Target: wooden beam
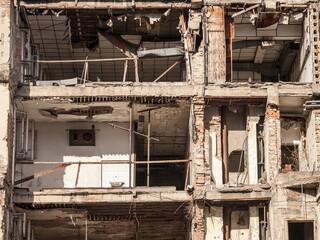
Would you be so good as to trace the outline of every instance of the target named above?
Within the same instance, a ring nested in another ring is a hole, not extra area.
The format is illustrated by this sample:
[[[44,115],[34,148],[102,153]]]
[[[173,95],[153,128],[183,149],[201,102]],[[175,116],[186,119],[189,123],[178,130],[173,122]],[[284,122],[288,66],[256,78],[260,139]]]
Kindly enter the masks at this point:
[[[229,240],[230,238],[230,210],[229,206],[223,206],[223,220],[224,236],[224,240]]]
[[[111,160],[103,161],[103,160],[100,162],[42,162],[22,161],[16,163],[18,164],[23,164],[42,165],[53,165],[58,164],[67,165],[80,164],[84,165],[84,164],[88,165],[95,164],[129,164],[130,161],[123,161]],[[150,161],[150,164],[154,164],[177,163],[183,163],[193,161],[190,159],[180,159],[178,160],[158,160]],[[149,162],[145,161],[132,161],[132,164],[146,164]]]
[[[177,9],[188,8],[188,10],[191,6],[191,3],[189,3],[178,1],[136,1],[133,7],[131,1],[124,2],[120,2],[108,0],[104,1],[79,1],[76,5],[75,0],[67,0],[63,1],[59,0],[23,0],[19,2],[19,5],[24,7],[27,9],[95,9],[93,10],[100,9],[121,9],[125,10],[132,9],[169,9],[173,8]]]
[[[124,64],[124,69],[123,78],[123,82],[126,82],[127,73],[128,65],[128,61],[126,60]]]
[[[17,185],[25,182],[31,180],[38,178],[45,175],[53,172],[64,168],[71,165],[70,163],[65,163],[60,165],[43,171],[27,177],[19,180],[15,181],[14,185]]]
[[[147,146],[147,187],[151,186],[150,185],[150,151],[151,145],[150,147],[151,138],[150,140],[151,134],[151,110],[149,110],[148,113],[148,129]]]
[[[231,17],[232,18],[233,18],[249,11],[254,9],[255,8],[259,7],[260,6],[260,2],[259,4],[254,5],[238,12],[233,14]]]
[[[110,58],[106,59],[86,59],[82,60],[78,59],[79,60],[74,59],[66,60],[40,60],[34,61],[34,62],[41,63],[79,63],[96,62],[102,62],[119,61],[123,61],[134,60],[134,58]],[[29,62],[33,62],[33,61],[31,61]]]
[[[225,27],[226,49],[226,82],[231,82],[232,78],[232,40],[234,37],[234,27],[233,20],[230,16],[226,16],[225,23]]]
[[[128,41],[124,39],[119,35],[111,34],[113,33],[108,32],[109,28],[104,21],[100,18],[98,18],[98,32],[106,39],[111,43],[118,49],[126,55],[126,56],[130,58],[136,56],[137,56],[137,49],[139,48],[139,44],[135,44]]]
[[[187,190],[187,187],[189,175],[190,161],[188,161],[187,166],[186,172],[185,185],[184,190]]]
[[[132,127],[133,123],[132,125],[133,118],[133,114],[132,103],[130,103],[129,106],[129,114],[130,112],[129,119],[130,128],[129,131],[129,187],[132,187],[131,181],[132,171],[132,133],[133,125]]]
[[[228,136],[226,119],[227,107],[223,106],[222,109],[221,113],[222,123],[222,141],[223,159],[223,168],[224,184],[227,184],[229,180],[228,171]]]
[[[157,82],[159,80],[173,68],[182,61],[181,60],[181,59],[177,61],[166,70],[157,78],[152,82]]]

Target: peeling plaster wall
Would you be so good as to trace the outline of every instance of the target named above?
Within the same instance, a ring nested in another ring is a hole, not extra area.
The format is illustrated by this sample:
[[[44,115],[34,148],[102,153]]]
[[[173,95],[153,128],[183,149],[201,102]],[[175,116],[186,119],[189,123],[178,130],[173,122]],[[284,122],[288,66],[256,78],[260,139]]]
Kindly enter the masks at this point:
[[[312,111],[311,110],[307,119],[306,126],[306,157],[307,161],[308,169],[312,171],[316,169],[317,167],[317,151],[316,146],[315,119],[315,113]]]
[[[272,198],[272,220],[270,223],[271,231],[273,235],[273,239],[277,239],[288,240],[288,221],[291,220],[310,221],[314,221],[314,226],[317,226],[318,218],[318,205],[316,201],[315,193],[315,189],[303,189],[303,193],[301,193],[301,189],[292,190],[290,189],[280,189],[278,188]],[[314,239],[317,239],[316,235]]]
[[[0,80],[4,81],[8,81],[9,80],[10,62],[10,29],[11,5],[11,1],[7,0],[1,0],[0,3],[0,14],[1,18],[0,25],[0,74]]]
[[[36,157],[35,161],[44,162],[52,161],[61,162],[76,162],[80,161],[91,162],[97,162],[111,160],[118,160],[129,161],[129,135],[127,131],[120,130],[103,123],[94,123],[95,127],[95,134],[96,146],[69,146],[69,133],[68,129],[91,129],[92,123],[35,123],[36,137]],[[129,166],[126,164],[115,165],[117,164],[100,165],[94,164],[81,165],[80,167],[78,187],[111,187],[109,181],[122,181],[126,183],[123,185],[128,187],[129,179]],[[37,191],[43,188],[63,188],[61,187],[71,188],[75,187],[78,164],[74,164],[64,169],[59,170],[52,173],[28,182],[22,184],[22,187],[27,187],[32,191]],[[18,165],[16,173],[16,180],[23,178],[52,167],[54,165]],[[118,125],[125,127],[129,127],[128,123],[122,123]]]
[[[213,206],[215,207],[208,207],[205,209],[206,225],[206,240],[213,240],[211,239],[218,240],[224,240],[223,235],[223,207],[219,207]]]

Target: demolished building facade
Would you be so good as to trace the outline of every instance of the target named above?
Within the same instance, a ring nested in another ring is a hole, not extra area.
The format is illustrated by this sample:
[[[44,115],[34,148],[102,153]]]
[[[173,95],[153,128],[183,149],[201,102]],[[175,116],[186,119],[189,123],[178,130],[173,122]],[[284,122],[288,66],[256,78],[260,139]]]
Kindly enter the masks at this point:
[[[307,240],[320,239],[320,126],[319,1],[293,0],[220,0],[155,1],[61,0],[0,0],[0,92],[1,109],[0,114],[1,194],[0,239],[28,240],[49,239],[140,239],[249,240]]]

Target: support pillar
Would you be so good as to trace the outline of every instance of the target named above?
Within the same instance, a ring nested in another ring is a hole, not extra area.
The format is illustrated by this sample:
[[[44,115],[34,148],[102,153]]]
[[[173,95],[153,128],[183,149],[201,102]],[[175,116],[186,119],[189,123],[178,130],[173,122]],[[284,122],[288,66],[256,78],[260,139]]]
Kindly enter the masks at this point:
[[[249,116],[249,120],[248,145],[248,162],[249,180],[249,184],[257,184],[258,182],[258,166],[257,147],[257,125],[259,121],[259,117],[255,116]]]
[[[190,145],[191,149],[192,165],[192,169],[194,193],[194,207],[192,225],[192,229],[191,231],[193,240],[205,240],[206,225],[204,209],[205,207],[205,196],[203,193],[203,189],[205,185],[210,184],[210,165],[205,158],[204,143],[205,138],[204,125],[204,110],[205,106],[203,97],[196,97],[192,99],[191,107],[190,122],[190,135],[191,141]]]
[[[252,207],[249,207],[249,213],[250,219],[249,223],[250,235],[250,240],[255,240],[259,239],[259,211],[258,207],[254,206],[250,206]]]

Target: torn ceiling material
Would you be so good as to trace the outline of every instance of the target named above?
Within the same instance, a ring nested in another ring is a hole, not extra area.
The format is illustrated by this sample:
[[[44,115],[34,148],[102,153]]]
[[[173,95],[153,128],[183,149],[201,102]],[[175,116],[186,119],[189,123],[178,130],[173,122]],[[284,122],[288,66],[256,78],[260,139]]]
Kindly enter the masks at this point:
[[[39,110],[42,116],[57,118],[60,114],[67,115],[86,116],[91,120],[94,115],[105,114],[110,114],[113,112],[113,108],[108,106],[97,106],[97,107],[77,108],[73,108],[68,110],[62,109],[55,109],[57,108],[49,109],[43,109]]]

